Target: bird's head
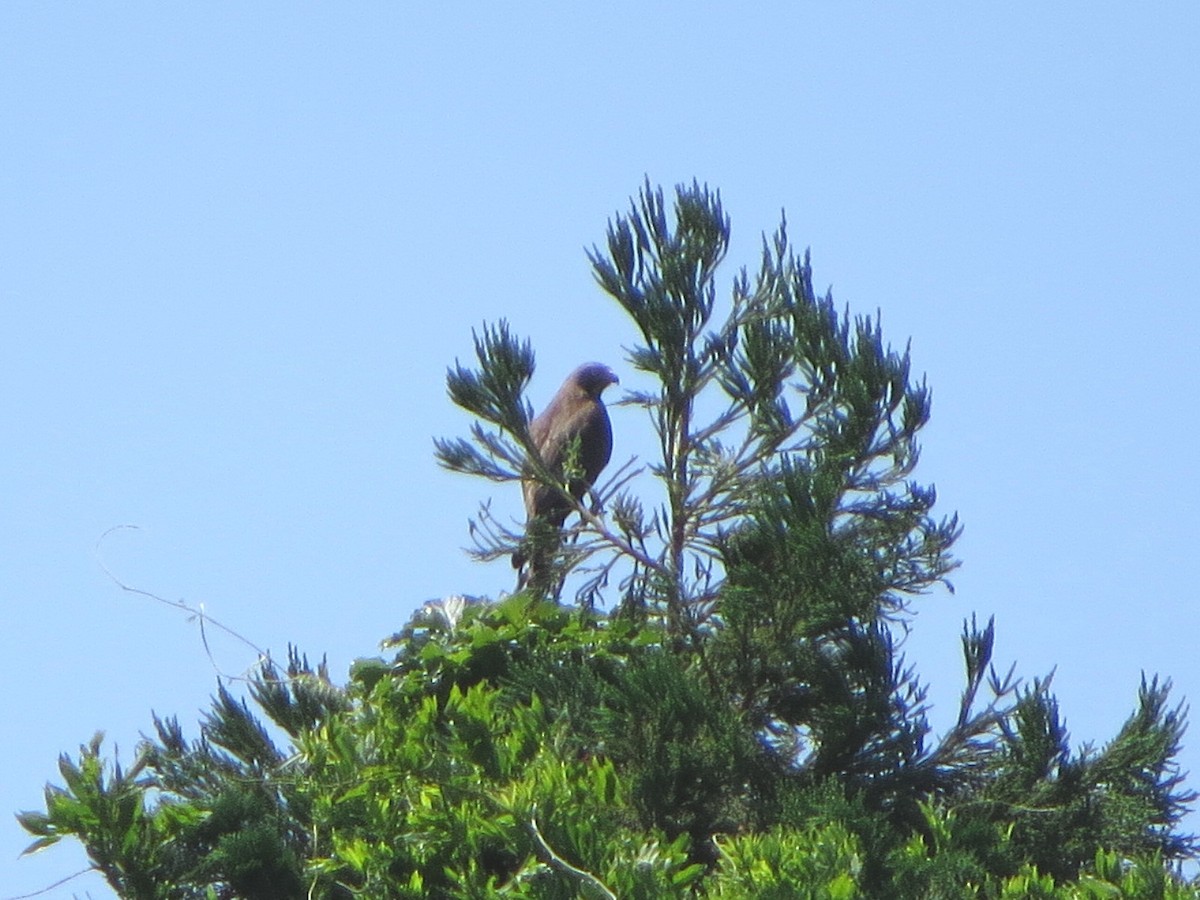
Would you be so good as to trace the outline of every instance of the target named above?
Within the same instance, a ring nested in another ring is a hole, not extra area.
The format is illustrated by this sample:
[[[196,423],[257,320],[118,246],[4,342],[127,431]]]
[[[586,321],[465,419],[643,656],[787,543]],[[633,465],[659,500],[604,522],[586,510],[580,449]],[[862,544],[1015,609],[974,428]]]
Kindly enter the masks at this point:
[[[611,384],[619,383],[619,379],[609,367],[599,363],[591,362],[580,366],[569,376],[569,381],[591,397],[595,399],[599,398],[605,388]]]

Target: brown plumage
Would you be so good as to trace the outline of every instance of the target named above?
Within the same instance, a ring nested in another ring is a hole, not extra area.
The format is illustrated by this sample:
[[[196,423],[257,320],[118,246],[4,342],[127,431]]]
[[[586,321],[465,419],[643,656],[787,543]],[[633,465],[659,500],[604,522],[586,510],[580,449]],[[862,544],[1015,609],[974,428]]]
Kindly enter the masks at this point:
[[[565,478],[563,471],[574,443],[578,439],[577,465],[583,477],[573,479],[568,488],[577,501],[591,487],[611,457],[612,443],[611,425],[601,394],[608,385],[619,382],[617,376],[607,367],[598,363],[587,363],[579,367],[569,375],[545,409],[530,423],[529,434],[546,469],[557,478]],[[544,566],[546,535],[537,531],[559,530],[574,507],[558,489],[528,477],[522,484],[527,517],[526,545],[534,544],[528,577],[535,577]],[[514,568],[520,568],[532,551],[526,546],[514,553],[512,559]],[[540,542],[542,550],[535,549]]]

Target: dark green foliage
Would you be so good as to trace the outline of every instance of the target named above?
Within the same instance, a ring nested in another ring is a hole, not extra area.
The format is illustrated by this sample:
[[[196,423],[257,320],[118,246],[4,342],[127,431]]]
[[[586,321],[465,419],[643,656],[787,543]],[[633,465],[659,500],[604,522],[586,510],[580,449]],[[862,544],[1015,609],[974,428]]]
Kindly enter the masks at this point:
[[[693,897],[734,898],[1200,898],[1171,868],[1197,848],[1177,826],[1193,798],[1175,764],[1185,719],[1157,678],[1143,682],[1131,719],[1104,748],[1073,750],[1047,679],[1028,684],[994,669],[995,624],[966,623],[961,637],[966,681],[952,727],[935,736],[928,721],[925,688],[897,650],[911,602],[953,572],[957,519],[934,516],[935,490],[913,478],[931,394],[911,376],[909,357],[884,343],[879,318],[853,318],[813,291],[809,259],[794,256],[783,227],[765,242],[758,272],[737,274],[726,301],[716,279],[728,247],[729,224],[716,194],[696,184],[678,188],[672,204],[648,184],[590,257],[597,282],[630,316],[637,336],[628,359],[650,385],[624,401],[645,410],[661,451],[644,469],[626,465],[573,512],[553,579],[498,601],[454,596],[426,605],[384,645],[389,657],[358,661],[344,689],[294,651],[284,672],[268,663],[251,679],[245,700],[222,684],[194,742],[171,719],[159,719],[128,770],[102,760],[99,737],[59,765],[64,786],[47,788],[46,811],[19,816],[38,848],[75,836],[120,896],[155,898]],[[553,477],[529,459],[527,386],[534,355],[502,322],[475,335],[476,369],[456,363],[447,374],[450,399],[475,417],[468,439],[437,440],[437,459],[452,470],[502,482]],[[523,536],[494,521],[485,503],[473,528],[478,557],[511,554]],[[580,605],[563,606],[557,595],[565,578],[578,575]]]
[[[1175,833],[1174,827],[1196,794],[1181,789],[1182,779],[1171,759],[1177,754],[1183,726],[1181,711],[1167,709],[1167,687],[1154,680],[1141,686],[1138,707],[1116,738],[1097,754],[1087,748],[1072,756],[1056,703],[1039,682],[1023,695],[1007,725],[996,777],[983,796],[999,804],[992,814],[1013,823],[1012,843],[1042,871],[1061,879],[1069,878],[1102,850],[1114,851],[1129,859],[1159,855],[1178,858],[1195,853],[1193,837]]]
[[[447,375],[449,397],[457,404],[473,410],[485,422],[497,427],[500,431],[489,431],[479,424],[472,426],[472,439],[487,452],[482,454],[467,440],[435,440],[437,458],[447,468],[499,481],[517,479],[531,447],[527,427],[532,415],[529,405],[522,400],[522,393],[534,371],[534,355],[529,342],[519,343],[510,333],[506,322],[501,321],[496,327],[485,326],[482,335],[474,335],[475,352],[482,367],[478,370],[467,369],[457,362]]]
[[[226,882],[234,896],[261,898],[299,896],[303,891],[302,870],[299,857],[293,846],[292,824],[260,789],[231,785],[214,798],[208,816],[181,838],[186,853],[198,861],[194,875],[199,882]]]

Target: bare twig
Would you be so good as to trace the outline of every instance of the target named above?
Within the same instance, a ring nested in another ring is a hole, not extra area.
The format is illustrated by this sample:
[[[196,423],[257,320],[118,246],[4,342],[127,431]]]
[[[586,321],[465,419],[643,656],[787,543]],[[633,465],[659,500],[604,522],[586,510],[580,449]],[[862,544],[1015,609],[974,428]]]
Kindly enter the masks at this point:
[[[92,867],[88,867],[65,877],[41,889],[25,894],[4,898],[4,900],[27,900],[30,898],[41,896],[75,879],[94,871],[99,871]]]
[[[586,894],[611,900],[617,900],[616,895],[591,873],[573,866],[557,854],[548,844],[539,829],[536,818],[537,808],[534,803],[527,827],[534,842],[536,853],[539,860],[553,869],[578,881]]]
[[[138,525],[127,524],[114,526],[102,533],[95,544],[94,551],[97,563],[103,572],[123,591],[147,598],[188,614],[190,621],[196,621],[200,630],[201,640],[207,656],[218,676],[230,681],[244,681],[251,680],[246,676],[232,676],[224,672],[217,663],[210,647],[206,630],[206,624],[219,630],[240,642],[255,652],[258,658],[255,665],[270,661],[270,654],[230,627],[208,615],[202,605],[195,607],[183,600],[171,600],[146,590],[132,586],[116,576],[105,562],[101,552],[101,546],[111,533],[121,530],[141,530]]]

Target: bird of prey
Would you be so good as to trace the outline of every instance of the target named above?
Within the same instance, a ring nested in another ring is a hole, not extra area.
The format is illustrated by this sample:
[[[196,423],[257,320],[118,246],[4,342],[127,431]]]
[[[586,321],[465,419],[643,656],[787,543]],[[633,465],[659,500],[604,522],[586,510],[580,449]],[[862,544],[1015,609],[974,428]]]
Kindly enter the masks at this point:
[[[529,435],[545,469],[579,501],[593,484],[611,457],[612,443],[611,424],[601,396],[606,387],[619,381],[610,368],[598,363],[585,363],[569,375],[545,409],[529,425]],[[545,573],[549,544],[557,548],[558,530],[575,507],[559,488],[527,476],[522,483],[527,518],[525,542],[512,556],[513,567],[520,569],[528,559],[530,571],[521,575],[520,585]]]

